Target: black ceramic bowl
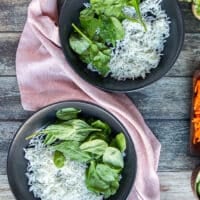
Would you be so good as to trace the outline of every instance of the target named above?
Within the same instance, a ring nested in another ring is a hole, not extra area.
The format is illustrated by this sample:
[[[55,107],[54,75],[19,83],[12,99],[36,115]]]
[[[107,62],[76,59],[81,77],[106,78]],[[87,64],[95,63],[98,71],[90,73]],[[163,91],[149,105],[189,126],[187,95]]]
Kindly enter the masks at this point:
[[[10,146],[7,163],[7,171],[9,183],[12,190],[17,200],[37,200],[34,197],[32,192],[29,192],[29,188],[27,184],[28,180],[25,175],[26,170],[27,166],[27,162],[24,157],[24,153],[23,149],[27,146],[29,141],[25,140],[25,137],[29,135],[35,131],[39,129],[49,122],[54,120],[56,111],[61,108],[67,107],[71,107],[80,108],[85,116],[95,117],[104,121],[108,123],[111,127],[113,131],[113,134],[118,134],[116,133],[122,132],[125,134],[127,145],[125,161],[125,166],[122,173],[122,178],[120,182],[120,186],[116,194],[109,198],[109,200],[126,200],[127,197],[134,183],[135,178],[136,174],[136,155],[133,143],[127,131],[121,123],[114,116],[104,109],[96,105],[90,103],[79,101],[66,101],[50,105],[40,110],[34,114],[20,127],[15,136]]]
[[[118,81],[110,77],[104,78],[97,74],[88,70],[86,66],[72,50],[69,45],[69,37],[72,31],[71,23],[78,24],[79,20],[79,14],[83,7],[83,3],[88,2],[88,0],[66,0],[63,5],[61,10],[59,22],[59,31],[62,48],[65,55],[66,59],[69,64],[79,75],[81,77],[91,84],[95,86],[104,90],[115,92],[130,92],[140,88],[142,88],[154,82],[162,77],[172,67],[176,60],[180,52],[183,43],[184,37],[184,32],[182,15],[177,0],[163,0],[162,4],[162,8],[165,10],[171,21],[170,28],[170,36],[167,40],[159,66],[151,71],[145,79],[139,78],[135,80]]]

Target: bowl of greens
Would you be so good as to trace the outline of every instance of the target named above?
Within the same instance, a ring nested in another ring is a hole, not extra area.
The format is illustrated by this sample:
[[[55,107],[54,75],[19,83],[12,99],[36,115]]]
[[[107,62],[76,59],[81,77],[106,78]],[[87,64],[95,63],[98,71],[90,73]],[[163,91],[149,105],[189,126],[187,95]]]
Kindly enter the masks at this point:
[[[62,6],[59,19],[59,31],[62,48],[65,56],[68,63],[75,71],[81,77],[93,85],[104,90],[115,92],[130,92],[148,85],[161,78],[174,64],[180,52],[183,42],[184,36],[183,21],[181,12],[177,1],[159,0],[79,0],[75,1],[71,0],[66,0]]]
[[[10,146],[8,155],[7,172],[10,186],[17,200],[25,199],[28,200],[34,200],[38,199],[45,200],[66,200],[64,199],[85,200],[101,200],[105,199],[112,200],[126,200],[134,183],[136,173],[137,163],[136,154],[133,142],[129,134],[122,124],[110,113],[104,109],[94,104],[81,101],[66,101],[50,105],[40,110],[31,116],[18,130]]]

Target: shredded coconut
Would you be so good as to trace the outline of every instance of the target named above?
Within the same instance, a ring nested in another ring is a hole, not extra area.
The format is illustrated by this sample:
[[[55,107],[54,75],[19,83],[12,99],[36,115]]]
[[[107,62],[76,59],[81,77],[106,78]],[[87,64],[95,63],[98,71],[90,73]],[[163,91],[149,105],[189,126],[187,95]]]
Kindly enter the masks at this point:
[[[28,178],[29,191],[34,193],[35,198],[39,198],[42,200],[102,200],[103,198],[102,196],[94,194],[86,188],[85,181],[85,175],[86,165],[75,161],[66,160],[64,167],[60,168],[60,169],[55,166],[53,162],[53,153],[50,148],[45,147],[42,141],[44,140],[40,137],[36,137],[30,141],[28,148],[24,149],[25,153],[25,157],[28,161],[28,165],[26,175]]]

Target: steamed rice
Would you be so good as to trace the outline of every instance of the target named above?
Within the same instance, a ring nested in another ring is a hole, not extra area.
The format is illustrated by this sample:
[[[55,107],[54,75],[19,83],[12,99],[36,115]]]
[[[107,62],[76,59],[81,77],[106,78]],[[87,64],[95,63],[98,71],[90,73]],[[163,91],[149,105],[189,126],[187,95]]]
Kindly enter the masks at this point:
[[[30,192],[33,192],[34,196],[43,200],[101,200],[104,198],[98,195],[98,196],[87,189],[85,183],[85,173],[86,165],[78,162],[67,160],[65,163],[64,167],[60,168],[60,169],[55,166],[53,162],[53,153],[50,148],[45,147],[42,142],[43,141],[41,137],[36,137],[31,140],[28,148],[24,149],[25,153],[25,157],[28,161],[28,165],[26,175],[28,178],[28,183]]]
[[[145,32],[144,28],[141,24],[132,22],[128,20],[124,20],[122,23],[125,31],[125,38],[121,41],[117,41],[116,47],[112,51],[111,59],[109,64],[111,77],[112,77],[118,80],[133,79],[140,77],[145,78],[147,73],[150,73],[150,70],[157,67],[159,63],[166,40],[169,36],[169,19],[166,13],[161,7],[161,0],[144,0],[140,5],[140,10],[147,28],[147,31]],[[135,16],[135,9],[128,7],[123,11],[127,14],[133,17]],[[92,69],[92,65],[88,65],[88,69]]]

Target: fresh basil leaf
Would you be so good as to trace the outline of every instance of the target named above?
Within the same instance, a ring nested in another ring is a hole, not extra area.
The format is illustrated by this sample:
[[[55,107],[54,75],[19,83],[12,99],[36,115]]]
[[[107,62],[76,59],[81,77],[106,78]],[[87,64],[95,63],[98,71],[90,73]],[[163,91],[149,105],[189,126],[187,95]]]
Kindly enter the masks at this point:
[[[53,161],[56,167],[58,168],[62,168],[64,165],[65,161],[65,157],[62,152],[58,151],[55,151],[54,154]]]
[[[72,108],[63,108],[61,109],[56,112],[56,116],[58,119],[65,120],[69,120],[77,118],[78,113],[82,112],[81,111],[80,109]]]
[[[79,147],[80,145],[80,143],[76,141],[65,141],[57,145],[52,146],[53,149],[55,150],[63,153],[65,157],[67,157],[71,159],[71,160],[75,160],[81,162],[89,162],[92,158],[92,157],[89,153],[81,151]]]
[[[81,144],[80,147],[80,148],[82,151],[92,153],[93,155],[97,155],[98,157],[103,155],[105,151],[105,150],[108,146],[108,145],[104,140],[98,139],[94,139],[96,140],[87,141]]]
[[[107,147],[103,155],[103,162],[114,167],[118,168],[122,168],[124,167],[124,163],[123,158],[121,153],[117,148],[111,147]]]

